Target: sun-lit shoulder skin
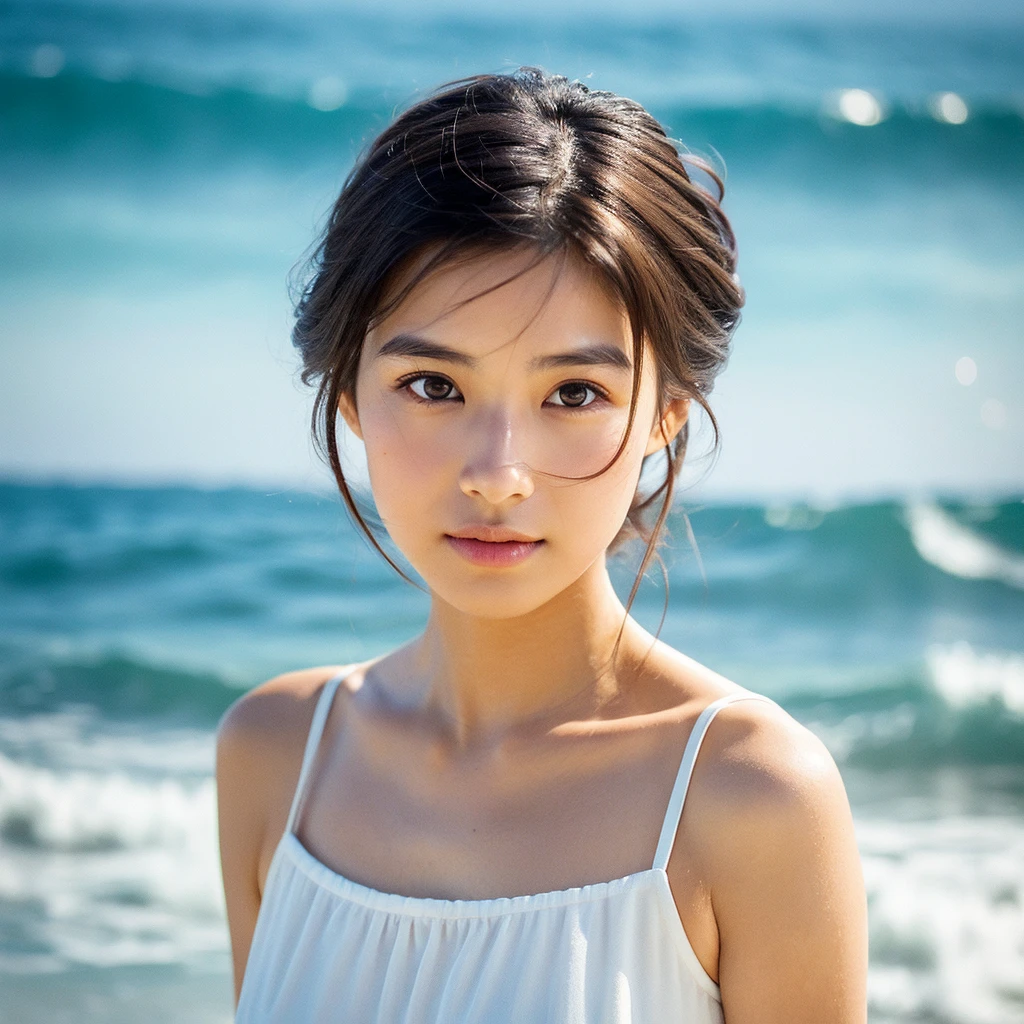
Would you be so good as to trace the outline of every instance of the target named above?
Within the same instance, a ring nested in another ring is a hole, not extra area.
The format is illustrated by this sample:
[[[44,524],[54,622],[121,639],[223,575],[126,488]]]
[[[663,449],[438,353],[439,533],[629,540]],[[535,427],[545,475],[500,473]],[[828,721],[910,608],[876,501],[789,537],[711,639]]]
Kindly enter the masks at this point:
[[[706,882],[719,936],[718,981],[728,1024],[865,1024],[868,917],[863,878],[847,794],[834,759],[820,739],[777,706],[749,700],[730,705],[717,715],[697,762],[687,812],[702,823],[701,834],[692,839],[700,874]]]
[[[220,852],[233,959],[236,999],[241,985],[270,857],[285,827],[291,798],[300,771],[305,741],[317,699],[325,682],[338,668],[322,667],[281,674],[241,696],[225,712],[218,725],[216,745],[216,772]]]

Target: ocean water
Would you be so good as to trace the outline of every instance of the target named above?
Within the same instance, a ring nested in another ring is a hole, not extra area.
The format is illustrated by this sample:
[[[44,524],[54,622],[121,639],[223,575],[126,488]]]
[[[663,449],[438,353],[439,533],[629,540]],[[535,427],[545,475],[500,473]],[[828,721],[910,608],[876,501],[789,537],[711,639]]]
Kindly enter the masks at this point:
[[[534,63],[641,100],[694,150],[723,157],[748,303],[733,359],[714,396],[725,444],[715,473],[684,497],[702,557],[691,555],[681,511],[674,514],[664,640],[744,684],[772,696],[825,740],[840,766],[852,800],[871,907],[871,1024],[1009,1024],[1024,1021],[1024,364],[1024,21],[1007,2],[955,11],[947,3],[775,4],[590,3],[586,10],[534,2],[516,9],[430,1],[389,5],[167,0],[1,0],[0,5],[0,984],[0,1021],[228,1021],[231,1003],[227,942],[218,874],[212,768],[214,724],[236,694],[283,669],[368,658],[413,636],[425,618],[424,596],[396,579],[354,532],[308,457],[308,395],[293,386],[286,284],[354,157],[396,110],[435,84],[468,73]],[[665,597],[653,573],[635,608],[645,626],[658,628]]]
[[[216,857],[212,733],[220,713],[244,688],[287,668],[368,658],[412,636],[425,622],[426,598],[390,571],[349,524],[337,499],[293,492],[16,485],[0,485],[0,989],[10,992],[16,1020],[139,1020],[142,1007],[162,1020],[227,1020],[230,1006],[226,936]],[[870,901],[871,1021],[1019,1022],[1024,1003],[1024,501],[991,504],[889,502],[839,507],[710,505],[689,510],[704,573],[691,552],[681,511],[673,515],[668,553],[670,597],[661,637],[746,686],[769,694],[823,738],[843,771],[853,805]],[[656,630],[665,594],[653,573],[640,592],[635,615]],[[626,554],[613,567],[623,592],[632,578]]]
[[[436,1],[383,7],[184,0],[6,0],[0,8],[0,297],[5,374],[0,377],[0,470],[15,474],[168,481],[322,483],[304,442],[307,397],[289,385],[287,277],[308,247],[356,153],[407,103],[438,83],[470,73],[534,63],[641,100],[689,147],[726,164],[728,210],[740,240],[740,271],[749,299],[733,358],[715,394],[727,438],[713,483],[732,498],[814,494],[834,498],[907,492],[1014,492],[1024,479],[1024,375],[1019,326],[1024,316],[1024,19],[986,19],[984,3],[954,18],[926,19],[940,4],[902,4],[887,22],[835,17],[834,5],[799,3],[799,16],[751,0],[752,15],[717,19],[665,4],[588,4],[587,15],[538,2],[521,11]],[[954,373],[965,356],[975,375]]]

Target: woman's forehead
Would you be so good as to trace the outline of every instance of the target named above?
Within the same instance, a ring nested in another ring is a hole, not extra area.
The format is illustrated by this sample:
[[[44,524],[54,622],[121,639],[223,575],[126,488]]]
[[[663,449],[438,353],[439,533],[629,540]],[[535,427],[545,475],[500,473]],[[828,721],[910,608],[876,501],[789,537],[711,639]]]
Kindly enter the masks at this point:
[[[476,358],[512,346],[531,357],[568,347],[593,346],[615,347],[631,359],[632,333],[627,314],[602,278],[579,259],[562,252],[540,257],[535,251],[519,248],[509,251],[488,250],[466,253],[424,273],[431,257],[427,254],[407,269],[391,288],[398,301],[367,333],[367,353],[372,357],[398,335],[451,345]]]

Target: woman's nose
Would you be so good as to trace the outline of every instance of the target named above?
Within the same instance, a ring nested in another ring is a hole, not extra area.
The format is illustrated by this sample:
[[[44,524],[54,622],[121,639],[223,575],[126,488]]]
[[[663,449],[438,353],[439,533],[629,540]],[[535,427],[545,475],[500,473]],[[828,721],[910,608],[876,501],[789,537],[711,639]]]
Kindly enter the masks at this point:
[[[534,492],[533,473],[516,450],[523,439],[518,436],[509,410],[492,410],[467,425],[468,434],[465,438],[467,457],[459,478],[460,489],[468,496],[481,498],[489,504],[496,505],[525,500]]]

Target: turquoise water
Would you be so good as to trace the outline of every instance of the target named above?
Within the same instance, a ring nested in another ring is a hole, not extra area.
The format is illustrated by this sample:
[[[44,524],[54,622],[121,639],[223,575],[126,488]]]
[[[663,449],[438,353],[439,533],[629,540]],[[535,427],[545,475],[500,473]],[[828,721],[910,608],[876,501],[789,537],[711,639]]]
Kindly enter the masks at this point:
[[[675,4],[593,2],[582,19],[540,2],[518,9],[403,2],[382,11],[311,4],[6,0],[0,3],[0,853],[0,1016],[6,1021],[226,1021],[230,1015],[227,945],[216,858],[212,729],[237,693],[282,669],[368,658],[413,636],[425,619],[425,597],[390,574],[354,531],[308,461],[308,396],[292,385],[286,284],[357,152],[416,93],[462,74],[535,63],[638,98],[694,149],[723,157],[748,303],[731,363],[714,395],[725,447],[707,486],[686,493],[701,562],[690,551],[681,512],[674,515],[664,640],[745,685],[772,695],[830,746],[850,790],[871,905],[871,1024],[1008,1024],[1024,1020],[1024,362],[1020,355],[1024,293],[1024,22],[1006,3],[951,15],[942,4],[909,3],[871,20],[805,1],[796,15],[736,0],[730,17],[680,13]],[[635,606],[642,623],[657,629],[666,597],[654,573]],[[964,385],[953,373],[962,356],[974,360],[978,380]],[[623,590],[632,576],[626,561],[613,570]],[[174,479],[211,486],[141,486]]]
[[[211,734],[220,713],[242,689],[287,668],[368,658],[414,635],[424,623],[427,599],[388,569],[349,524],[337,500],[288,491],[105,488],[0,484],[0,978],[7,977],[27,1020],[54,1020],[53,982],[90,995],[98,1020],[126,1019],[145,1008],[168,1015],[168,992],[191,1001],[184,1020],[227,1018],[228,971],[214,832]],[[839,506],[709,506],[690,510],[705,577],[686,543],[685,522],[675,513],[663,638],[743,684],[771,695],[825,740],[844,773],[853,803],[871,903],[872,1020],[1019,1020],[1024,918],[1024,501],[990,505],[938,502]],[[664,589],[653,576],[640,592],[635,614],[654,630],[664,610]],[[615,582],[625,592],[632,577],[628,558],[615,562]]]

